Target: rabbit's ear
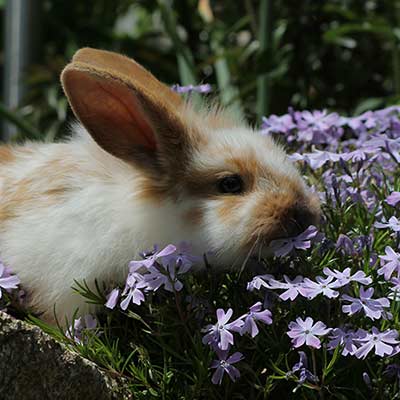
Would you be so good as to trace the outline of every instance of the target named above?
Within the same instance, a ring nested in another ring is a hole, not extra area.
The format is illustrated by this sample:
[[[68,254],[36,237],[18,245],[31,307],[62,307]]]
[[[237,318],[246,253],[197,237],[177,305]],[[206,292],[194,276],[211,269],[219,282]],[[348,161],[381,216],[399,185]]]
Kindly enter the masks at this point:
[[[147,89],[175,106],[179,106],[182,102],[181,96],[162,83],[143,67],[132,59],[122,55],[113,52],[89,48],[82,48],[75,53],[72,62],[78,62],[85,63],[104,70],[108,70],[109,72],[121,74],[137,82],[141,82]]]
[[[89,49],[82,49],[74,58],[71,64],[67,65],[61,76],[63,87],[75,114],[99,145],[108,152],[124,160],[137,162],[146,168],[150,167],[160,169],[168,157],[173,158],[178,152],[182,153],[189,145],[185,127],[177,111],[181,101],[180,97],[134,61],[117,54]]]

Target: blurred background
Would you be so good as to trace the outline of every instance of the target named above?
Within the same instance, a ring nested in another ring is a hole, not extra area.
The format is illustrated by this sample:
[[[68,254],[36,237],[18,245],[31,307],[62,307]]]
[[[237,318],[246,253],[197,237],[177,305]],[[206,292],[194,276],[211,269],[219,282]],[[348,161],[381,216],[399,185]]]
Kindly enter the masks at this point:
[[[49,141],[61,138],[67,133],[66,122],[71,116],[59,83],[59,73],[79,47],[88,46],[117,51],[134,58],[167,84],[188,84],[211,83],[214,94],[223,104],[234,107],[238,113],[243,113],[253,124],[259,124],[263,115],[286,113],[289,106],[298,109],[318,109],[327,108],[347,115],[398,103],[400,98],[400,0],[244,0],[238,1],[214,0],[0,0],[1,21],[3,25],[0,65],[2,75],[0,113],[2,125],[2,139],[15,141],[25,138],[41,138]]]

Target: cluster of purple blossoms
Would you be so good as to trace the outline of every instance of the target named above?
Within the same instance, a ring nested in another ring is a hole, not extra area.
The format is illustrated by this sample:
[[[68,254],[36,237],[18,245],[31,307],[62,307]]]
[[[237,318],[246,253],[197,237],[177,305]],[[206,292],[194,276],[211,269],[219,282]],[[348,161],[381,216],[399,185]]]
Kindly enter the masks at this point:
[[[374,349],[374,354],[383,357],[386,355],[391,356],[397,354],[399,350],[398,332],[394,329],[381,332],[376,327],[372,327],[371,333],[361,329],[353,330],[349,329],[345,330],[338,328],[332,330],[327,348],[331,351],[341,345],[343,356],[351,355],[360,358],[366,358],[369,353]]]
[[[344,121],[338,114],[334,113],[329,114],[326,110],[318,111],[297,111],[289,110],[289,114],[281,116],[272,115],[268,118],[262,118],[261,134],[280,133],[286,134],[286,139],[289,143],[293,141],[318,144],[329,143],[333,140],[338,140],[343,134],[342,125]],[[296,135],[293,133],[296,129]]]
[[[217,309],[216,313],[217,317],[217,324],[209,324],[202,331],[206,333],[203,338],[203,344],[209,345],[216,353],[219,359],[213,361],[211,368],[217,368],[212,378],[213,383],[221,384],[225,371],[234,382],[240,375],[240,371],[236,368],[230,365],[239,361],[244,358],[242,354],[237,352],[228,357],[229,350],[234,344],[234,337],[233,333],[237,333],[242,336],[248,334],[253,338],[259,334],[258,322],[269,325],[272,324],[272,313],[267,309],[262,310],[262,305],[260,301],[249,307],[249,311],[240,317],[233,321],[229,322],[233,314],[233,310],[229,308],[226,313],[223,309]]]
[[[343,271],[339,271],[335,269],[333,271],[329,268],[325,267],[323,271],[326,277],[318,276],[313,280],[301,276],[297,276],[292,280],[284,274],[283,281],[276,280],[272,275],[261,275],[255,276],[247,286],[248,291],[259,290],[263,287],[270,290],[284,290],[279,297],[284,301],[289,300],[293,301],[300,295],[311,300],[320,295],[330,298],[336,298],[340,295],[337,289],[345,286],[352,282],[369,285],[373,280],[362,271],[358,271],[352,275],[349,267]]]
[[[331,333],[327,347],[329,350],[333,350],[340,346],[343,356],[352,355],[358,358],[366,358],[369,353],[374,349],[374,354],[384,358],[385,355],[392,356],[400,352],[400,341],[398,340],[398,332],[394,329],[389,329],[382,332],[374,326],[370,332],[361,329],[345,331],[339,328],[332,329],[327,327],[323,322],[319,321],[315,323],[311,317],[308,317],[304,320],[298,317],[295,322],[290,322],[287,334],[291,339],[294,347],[297,348],[304,345],[317,349],[321,348],[321,342],[320,337],[326,336],[329,333]]]
[[[138,261],[131,261],[129,264],[129,271],[123,291],[118,288],[113,289],[107,297],[106,307],[113,310],[116,306],[121,296],[120,306],[122,310],[126,310],[131,303],[138,305],[145,301],[145,293],[151,291],[156,291],[162,287],[166,290],[171,292],[183,290],[183,283],[179,280],[180,276],[188,272],[192,266],[199,258],[191,254],[191,245],[185,242],[181,242],[177,247],[171,244],[158,251],[156,245],[152,252],[143,253],[143,259]]]

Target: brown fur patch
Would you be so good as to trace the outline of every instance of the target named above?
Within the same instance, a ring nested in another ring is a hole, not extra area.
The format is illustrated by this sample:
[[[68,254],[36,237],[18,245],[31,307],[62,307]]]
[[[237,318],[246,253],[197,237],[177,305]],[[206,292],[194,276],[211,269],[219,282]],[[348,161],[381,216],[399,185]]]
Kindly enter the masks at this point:
[[[3,164],[8,163],[14,161],[16,157],[12,147],[7,145],[3,145],[5,146],[0,146],[0,164]]]
[[[42,183],[34,177],[22,179],[12,185],[9,185],[3,188],[2,193],[2,200],[0,204],[0,220],[4,221],[17,216],[29,208],[42,207],[47,207],[59,203],[67,190],[64,186],[53,183],[53,185],[49,185],[48,181]]]
[[[157,182],[158,181],[151,178],[142,177],[139,181],[137,185],[134,190],[134,191],[138,193],[136,197],[146,202],[162,203],[165,200],[169,190],[166,184],[161,181]]]
[[[204,214],[202,209],[198,207],[194,208],[185,213],[184,217],[190,224],[197,225],[201,223],[203,219],[203,214]]]
[[[67,164],[64,160],[57,159],[50,160],[45,164],[32,171],[30,175],[18,180],[9,180],[6,176],[2,177],[1,197],[0,206],[0,220],[4,222],[9,219],[14,218],[27,210],[42,207],[47,207],[56,204],[62,203],[67,193],[71,191],[66,182],[66,177],[73,174],[78,175],[79,171],[73,164]],[[16,155],[21,155],[26,152],[22,146],[16,150]]]

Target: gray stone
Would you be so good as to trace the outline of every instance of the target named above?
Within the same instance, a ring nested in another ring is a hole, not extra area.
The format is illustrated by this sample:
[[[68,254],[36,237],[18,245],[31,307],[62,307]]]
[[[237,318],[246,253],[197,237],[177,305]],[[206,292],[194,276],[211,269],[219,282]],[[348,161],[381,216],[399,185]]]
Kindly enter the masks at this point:
[[[132,398],[123,390],[123,385],[102,371],[93,363],[83,358],[70,350],[37,327],[16,319],[0,311],[0,400],[44,400],[48,399],[67,400],[102,400],[125,399]]]

